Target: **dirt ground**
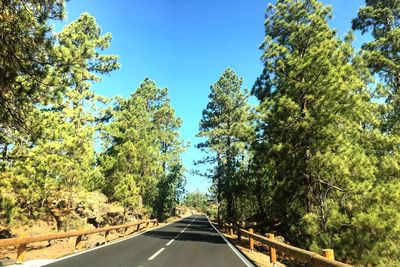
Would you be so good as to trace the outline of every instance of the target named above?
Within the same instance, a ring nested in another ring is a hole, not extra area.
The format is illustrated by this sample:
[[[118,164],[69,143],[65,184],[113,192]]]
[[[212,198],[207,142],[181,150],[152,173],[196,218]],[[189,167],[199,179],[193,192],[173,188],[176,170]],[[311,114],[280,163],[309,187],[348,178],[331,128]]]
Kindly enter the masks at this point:
[[[25,261],[57,259],[74,253],[75,247],[74,249],[76,237],[56,240],[51,241],[51,245],[49,247],[49,241],[30,244],[27,247],[27,251],[25,257]],[[254,251],[250,251],[249,246],[249,242],[246,237],[242,237],[240,243],[237,239],[236,235],[231,236],[222,232],[227,239],[246,255],[256,266],[263,267],[273,267],[269,260],[268,251],[266,247],[256,242]],[[0,248],[0,266],[9,266],[15,263],[17,251],[17,247],[10,246],[12,247]],[[96,247],[105,243],[104,233],[88,235],[84,240],[81,251]],[[110,243],[128,238],[133,235],[143,232],[149,229],[153,228],[150,223],[149,228],[141,227],[138,232],[135,227],[130,228],[125,235],[116,231],[112,231],[109,236]],[[38,225],[38,226],[31,228],[27,235],[37,235],[44,232],[45,225]],[[165,223],[160,223],[158,227],[161,227],[165,225],[181,219],[183,217],[174,217],[168,219]],[[282,267],[286,265],[278,263],[274,267]],[[17,231],[17,235],[22,234]]]
[[[55,259],[69,255],[74,253],[76,237],[54,240],[52,240],[50,246],[48,241],[35,243],[28,245],[25,257],[25,261]],[[8,266],[15,263],[17,252],[17,247],[11,246],[6,248],[0,248],[0,266]],[[85,250],[99,246],[105,243],[104,233],[95,234],[89,235],[83,239],[84,241],[82,247],[79,251]],[[116,231],[112,231],[109,236],[109,243],[126,238],[128,238],[134,234],[140,233],[152,228],[152,222],[147,229],[143,226],[136,232],[136,226],[129,228],[125,235]],[[26,233],[27,236],[43,234],[45,226],[41,225],[30,229],[30,231]],[[158,228],[170,223],[182,219],[179,217],[169,218],[165,223],[160,223]],[[18,230],[13,232],[20,236]]]
[[[249,242],[248,238],[244,237],[241,238],[241,241],[238,241],[236,235],[231,236],[231,235],[224,233],[220,230],[222,234],[244,254],[245,254],[248,259],[253,262],[256,266],[261,267],[285,267],[285,265],[279,262],[280,260],[279,255],[277,259],[278,263],[274,265],[270,263],[270,259],[268,255],[269,252],[268,252],[267,248],[256,241],[254,243],[254,251],[249,250]]]

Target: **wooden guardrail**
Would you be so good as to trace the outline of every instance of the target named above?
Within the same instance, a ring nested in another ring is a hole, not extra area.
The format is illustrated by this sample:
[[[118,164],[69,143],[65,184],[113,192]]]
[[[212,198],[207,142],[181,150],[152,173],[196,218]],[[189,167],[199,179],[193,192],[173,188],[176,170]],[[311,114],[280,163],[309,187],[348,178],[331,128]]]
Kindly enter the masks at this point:
[[[241,236],[245,236],[249,238],[249,246],[251,251],[255,250],[254,249],[254,240],[255,240],[269,247],[269,251],[270,261],[273,264],[277,262],[276,253],[277,251],[286,257],[290,257],[295,260],[310,264],[311,266],[322,267],[350,267],[352,266],[335,260],[334,257],[334,253],[332,249],[326,249],[322,251],[323,256],[317,253],[309,251],[299,248],[274,240],[274,234],[267,234],[267,237],[262,236],[254,233],[252,227],[248,230],[241,229],[232,225],[224,224],[225,232],[233,236],[235,230],[238,240],[241,241]]]
[[[81,248],[83,241],[83,236],[96,233],[105,232],[105,243],[109,242],[109,235],[111,231],[120,229],[124,229],[123,234],[125,235],[129,227],[137,226],[136,232],[139,230],[141,225],[144,224],[146,228],[152,222],[154,227],[154,225],[159,224],[157,220],[153,219],[154,220],[148,220],[136,222],[120,225],[113,226],[109,226],[101,228],[92,229],[77,231],[72,231],[55,233],[44,235],[3,239],[0,239],[0,247],[18,246],[16,263],[20,264],[24,262],[26,252],[27,244],[58,239],[73,237],[77,237],[75,243],[75,252]]]

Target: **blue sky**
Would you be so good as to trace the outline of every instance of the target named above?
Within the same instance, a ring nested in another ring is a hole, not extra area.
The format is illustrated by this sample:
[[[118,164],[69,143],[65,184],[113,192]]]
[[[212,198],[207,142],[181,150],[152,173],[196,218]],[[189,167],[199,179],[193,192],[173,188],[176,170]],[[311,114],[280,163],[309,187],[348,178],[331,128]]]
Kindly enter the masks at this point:
[[[262,70],[260,59],[261,53],[258,48],[264,37],[264,14],[268,3],[274,1],[252,0],[121,0],[116,1],[104,0],[72,0],[66,3],[67,17],[63,24],[73,21],[83,12],[88,12],[94,16],[104,32],[111,32],[113,37],[111,47],[105,52],[119,55],[122,66],[120,70],[113,72],[110,76],[105,76],[103,82],[93,86],[97,93],[108,96],[120,95],[126,97],[130,95],[147,76],[153,79],[159,86],[168,88],[172,104],[177,114],[183,121],[181,133],[184,140],[190,142],[191,146],[182,157],[187,171],[187,191],[194,191],[198,189],[203,192],[208,192],[209,182],[205,178],[194,176],[189,172],[193,167],[192,162],[204,156],[193,146],[200,141],[195,137],[203,108],[207,105],[210,85],[215,82],[227,67],[233,68],[244,80],[244,88],[250,88]],[[344,1],[340,0],[323,0],[324,3],[332,5],[334,17],[329,23],[343,36],[350,28],[352,18],[356,16],[359,6],[365,4],[363,0]],[[362,39],[357,33],[355,44],[356,48],[360,46]],[[55,30],[60,30],[59,25]]]

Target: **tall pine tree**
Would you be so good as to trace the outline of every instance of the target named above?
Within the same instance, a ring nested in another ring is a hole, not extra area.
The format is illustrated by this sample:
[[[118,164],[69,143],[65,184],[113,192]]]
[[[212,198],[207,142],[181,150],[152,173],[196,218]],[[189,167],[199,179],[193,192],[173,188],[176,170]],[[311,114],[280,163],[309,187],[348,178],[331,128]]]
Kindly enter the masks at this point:
[[[16,130],[10,132],[6,145],[3,152],[6,158],[2,165],[2,183],[0,203],[6,205],[4,209],[7,217],[11,218],[13,213],[18,218],[34,218],[41,213],[46,212],[47,198],[61,191],[71,193],[88,189],[95,175],[95,167],[94,134],[96,127],[96,103],[99,98],[91,89],[91,83],[101,80],[95,73],[104,74],[118,68],[117,57],[112,55],[104,55],[99,52],[109,46],[111,36],[107,34],[101,37],[101,31],[94,18],[85,12],[75,21],[65,27],[60,33],[55,35],[57,39],[57,45],[53,47],[53,55],[59,64],[51,65],[48,70],[48,74],[56,77],[52,85],[60,95],[35,107],[25,115],[25,124],[30,130],[29,134]]]
[[[235,212],[235,207],[239,203],[235,203],[235,199],[239,196],[236,191],[243,178],[240,171],[241,164],[247,156],[247,152],[248,144],[253,132],[250,107],[247,102],[248,98],[248,92],[241,89],[242,81],[233,70],[228,68],[224,72],[216,83],[211,86],[211,92],[209,96],[209,102],[203,112],[203,116],[200,122],[200,129],[197,137],[205,137],[207,140],[197,146],[202,150],[213,154],[208,158],[204,159],[203,163],[214,163],[214,168],[210,175],[213,181],[216,185],[216,193],[220,213],[221,205],[225,206],[226,217],[228,221],[234,221],[238,215]]]
[[[56,61],[53,57],[54,36],[51,33],[50,20],[61,20],[64,16],[64,0],[48,0],[44,1],[34,0],[27,1],[17,0],[15,1],[0,1],[0,29],[1,33],[0,40],[1,44],[0,51],[0,145],[3,143],[2,136],[8,129],[24,128],[24,117],[34,106],[34,104],[40,103],[52,98],[55,92],[51,90],[52,81],[50,83],[48,72],[50,67]]]
[[[377,118],[379,105],[371,101],[370,89],[366,85],[371,81],[362,58],[355,56],[351,45],[352,37],[349,33],[344,41],[339,39],[335,31],[329,27],[327,20],[331,15],[331,8],[315,0],[296,1],[292,0],[282,0],[268,7],[265,24],[266,36],[261,48],[263,52],[264,70],[252,91],[260,100],[259,141],[255,157],[259,170],[263,170],[263,186],[269,196],[264,198],[267,215],[277,231],[285,234],[293,243],[316,250],[326,247],[335,248],[338,258],[363,263],[394,263],[395,255],[377,261],[380,247],[392,244],[398,228],[394,220],[383,224],[379,218],[390,216],[398,217],[393,205],[398,200],[396,194],[389,197],[383,188],[387,187],[397,192],[398,183],[393,180],[383,179],[376,151],[376,142],[381,146],[389,145],[380,131],[380,124]],[[384,237],[384,228],[390,237]],[[393,245],[390,252],[396,254]],[[378,198],[382,203],[376,204]]]
[[[104,178],[102,189],[111,199],[122,202],[126,208],[134,208],[139,209],[144,206],[147,210],[155,213],[161,219],[172,214],[184,184],[183,168],[181,162],[180,155],[184,150],[184,146],[178,132],[182,121],[175,116],[175,110],[170,106],[167,88],[160,88],[151,80],[146,78],[136,91],[127,99],[118,99],[110,123],[104,127],[105,152],[100,155],[100,164]]]

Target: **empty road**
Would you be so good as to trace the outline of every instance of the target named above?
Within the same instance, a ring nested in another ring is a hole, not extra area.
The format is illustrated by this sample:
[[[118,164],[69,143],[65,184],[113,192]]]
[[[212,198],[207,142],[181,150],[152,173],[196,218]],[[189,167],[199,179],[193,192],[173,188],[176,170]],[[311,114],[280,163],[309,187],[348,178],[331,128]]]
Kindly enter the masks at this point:
[[[89,266],[100,267],[104,266],[123,267],[141,266],[145,267],[176,266],[195,267],[216,266],[220,267],[253,266],[243,255],[231,248],[209,222],[206,216],[202,215],[194,215],[166,226],[155,229],[119,242],[101,247],[57,261],[47,265],[51,267]]]

